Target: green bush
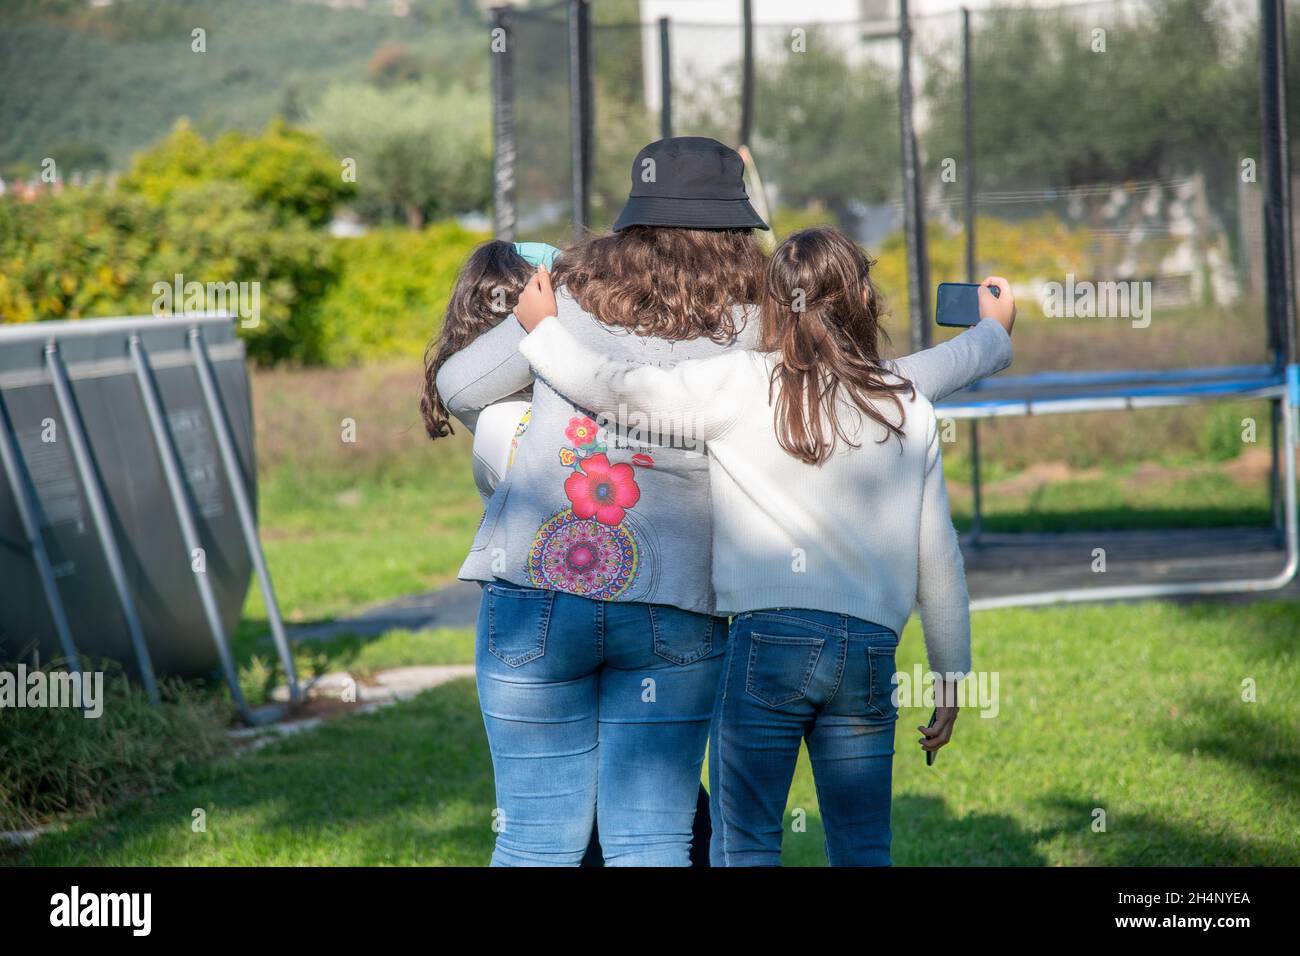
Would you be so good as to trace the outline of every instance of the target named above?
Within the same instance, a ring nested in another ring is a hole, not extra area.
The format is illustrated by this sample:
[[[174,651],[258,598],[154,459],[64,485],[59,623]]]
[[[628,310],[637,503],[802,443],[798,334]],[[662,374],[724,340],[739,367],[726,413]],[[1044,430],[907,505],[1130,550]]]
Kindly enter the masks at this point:
[[[0,202],[0,321],[13,322],[151,313],[155,300],[154,283],[172,283],[178,273],[188,282],[259,282],[260,325],[244,331],[251,355],[263,364],[283,360],[320,361],[322,346],[314,305],[333,279],[335,266],[330,240],[299,219],[279,224],[244,188],[233,183],[211,183],[175,191],[164,208],[134,194],[100,188],[71,190],[30,203]]]
[[[443,313],[457,272],[473,248],[489,236],[464,229],[452,223],[436,224],[418,232],[398,228],[378,229],[362,237],[336,240],[341,271],[339,280],[318,304],[324,327],[324,360],[331,364],[343,364],[365,359],[403,355],[419,355],[441,325]]]
[[[226,753],[230,747],[223,731],[230,718],[229,706],[210,694],[170,678],[159,683],[165,702],[153,707],[145,693],[114,668],[104,674],[102,715],[91,720],[73,708],[0,709],[0,829],[30,828],[62,815],[95,812],[125,797],[162,792],[175,788],[182,767]],[[117,666],[98,662],[82,664],[88,669]]]
[[[158,205],[167,205],[177,193],[211,182],[234,182],[244,186],[261,205],[272,207],[280,224],[299,217],[316,226],[328,223],[338,202],[352,197],[355,187],[343,179],[343,168],[314,133],[294,128],[277,119],[256,137],[240,131],[229,131],[208,142],[183,119],[168,137],[137,157],[129,173],[120,179],[120,189],[144,195]]]

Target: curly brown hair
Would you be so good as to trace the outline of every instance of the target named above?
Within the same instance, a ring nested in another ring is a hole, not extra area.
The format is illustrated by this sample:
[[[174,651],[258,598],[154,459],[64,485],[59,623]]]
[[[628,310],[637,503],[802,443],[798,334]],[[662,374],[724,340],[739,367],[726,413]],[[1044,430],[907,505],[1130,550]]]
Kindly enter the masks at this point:
[[[449,414],[435,383],[438,371],[446,360],[502,321],[512,312],[525,285],[535,270],[516,250],[511,242],[492,240],[476,248],[459,273],[448,304],[440,332],[427,348],[424,361],[424,379],[420,402],[421,414],[429,437],[434,440],[454,433]]]
[[[761,309],[760,351],[780,353],[770,378],[769,403],[775,393],[774,421],[778,443],[791,455],[809,464],[821,464],[831,456],[838,438],[856,447],[843,425],[837,406],[841,395],[861,412],[887,429],[880,441],[902,436],[905,415],[899,393],[915,394],[912,384],[884,367],[880,355],[882,301],[869,275],[873,263],[853,241],[834,228],[814,228],[791,235],[773,253],[764,276]],[[899,421],[891,421],[875,405],[880,400],[893,405]]]
[[[623,327],[639,335],[678,341],[704,337],[722,343],[731,341],[738,331],[731,307],[755,303],[765,260],[761,247],[751,230],[719,230],[634,226],[616,233],[586,236],[564,250],[554,272],[555,286],[564,285],[584,310],[607,324]]]

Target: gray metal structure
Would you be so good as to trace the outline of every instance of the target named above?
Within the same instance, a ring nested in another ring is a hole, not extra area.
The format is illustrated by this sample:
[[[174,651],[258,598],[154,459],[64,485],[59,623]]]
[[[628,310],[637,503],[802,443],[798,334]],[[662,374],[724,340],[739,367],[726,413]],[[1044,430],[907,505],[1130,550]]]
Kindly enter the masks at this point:
[[[671,138],[673,134],[672,103],[672,64],[670,34],[670,19],[666,16],[659,19],[658,24],[660,75],[660,134],[663,139]]]
[[[516,152],[514,109],[514,38],[512,33],[509,6],[493,7],[492,19],[493,177],[493,199],[494,235],[506,241],[514,241],[517,223],[516,188]]]
[[[593,60],[591,46],[590,0],[568,0],[568,31],[570,82],[569,100],[570,104],[571,158],[573,222],[575,236],[580,236],[587,230],[590,220],[590,194],[592,167],[594,95],[593,88]]]
[[[156,673],[195,677],[209,675],[218,665],[243,716],[248,717],[229,640],[239,621],[250,573],[255,569],[268,611],[270,628],[295,701],[300,692],[270,577],[256,532],[254,454],[250,396],[242,342],[235,336],[235,318],[219,313],[158,318],[147,316],[0,326],[0,543],[0,660],[14,660],[35,650],[45,659],[63,657],[75,669],[80,655],[116,659],[157,699]]]

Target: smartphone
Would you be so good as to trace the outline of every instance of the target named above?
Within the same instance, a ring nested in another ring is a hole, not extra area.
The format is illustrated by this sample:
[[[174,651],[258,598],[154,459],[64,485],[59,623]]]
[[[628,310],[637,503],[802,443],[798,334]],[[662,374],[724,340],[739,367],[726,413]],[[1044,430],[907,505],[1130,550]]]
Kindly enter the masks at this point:
[[[927,766],[932,766],[937,755],[937,752],[933,751],[926,751],[925,753]],[[937,707],[933,712],[929,722],[927,725],[927,729],[934,726],[937,720]]]
[[[981,320],[978,293],[980,283],[954,283],[948,282],[939,284],[937,294],[936,321],[938,325],[949,327],[968,327],[976,325]],[[1000,290],[995,286],[990,286],[990,292],[996,297],[1000,297]]]

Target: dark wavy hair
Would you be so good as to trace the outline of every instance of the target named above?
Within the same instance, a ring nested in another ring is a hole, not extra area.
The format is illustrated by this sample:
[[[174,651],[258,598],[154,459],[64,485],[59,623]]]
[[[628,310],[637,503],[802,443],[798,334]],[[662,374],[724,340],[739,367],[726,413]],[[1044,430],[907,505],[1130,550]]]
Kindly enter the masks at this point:
[[[564,285],[584,310],[607,324],[623,327],[639,335],[681,340],[705,337],[721,343],[729,342],[738,331],[731,307],[756,302],[765,256],[751,230],[719,230],[634,226],[616,233],[587,236],[576,241],[558,260],[554,274],[555,286]]]
[[[420,403],[421,414],[429,437],[434,440],[454,433],[448,411],[436,387],[437,373],[446,360],[502,321],[512,312],[527,281],[536,270],[515,249],[512,243],[493,239],[476,248],[461,269],[451,294],[440,332],[427,348],[424,361],[424,379]]]
[[[809,464],[822,464],[832,455],[837,439],[857,447],[845,428],[837,404],[841,397],[887,430],[881,441],[893,436],[902,437],[905,414],[898,394],[914,395],[914,386],[883,366],[879,349],[883,303],[869,275],[873,263],[851,238],[832,228],[813,228],[796,233],[780,244],[768,262],[762,286],[760,350],[779,354],[770,378],[769,404],[775,396],[774,423],[778,442],[787,453]],[[876,405],[879,401],[895,406],[897,423],[886,417]]]

